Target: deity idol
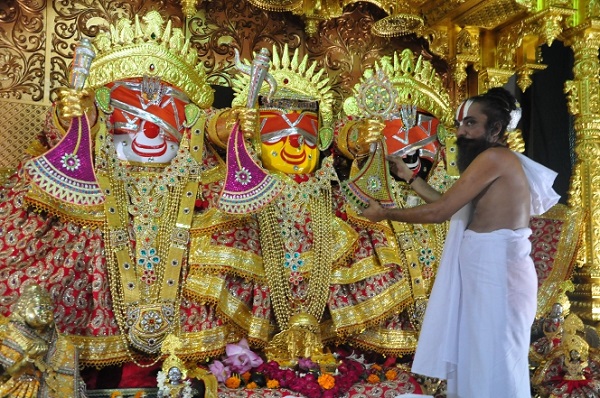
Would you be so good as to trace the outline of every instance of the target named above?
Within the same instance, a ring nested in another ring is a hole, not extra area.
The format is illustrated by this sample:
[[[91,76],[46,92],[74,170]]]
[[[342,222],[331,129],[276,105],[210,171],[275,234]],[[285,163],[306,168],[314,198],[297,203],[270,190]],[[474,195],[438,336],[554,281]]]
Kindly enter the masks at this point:
[[[85,386],[80,378],[76,350],[71,341],[57,334],[53,320],[53,306],[50,296],[38,285],[32,284],[24,287],[21,295],[14,306],[14,311],[5,323],[0,324],[0,397],[39,398],[85,397]]]
[[[259,119],[255,133],[245,131],[254,147],[226,146],[232,123],[227,122],[235,114],[251,118],[257,111],[241,109],[247,104],[250,77],[239,75],[234,86],[236,93],[233,109],[223,111],[209,127],[209,137],[223,148],[234,152],[234,167],[248,161],[247,154],[259,160],[266,173],[283,184],[282,193],[265,200],[260,189],[255,189],[253,174],[234,169],[227,174],[244,188],[236,193],[225,184],[223,195],[243,197],[243,205],[254,210],[245,214],[231,201],[202,215],[203,221],[192,232],[192,243],[197,249],[190,256],[190,270],[184,292],[196,300],[212,303],[225,322],[235,325],[255,345],[265,347],[269,357],[293,362],[295,356],[318,356],[327,342],[349,342],[383,354],[397,355],[413,351],[416,341],[414,333],[407,334],[394,320],[397,314],[410,306],[413,302],[408,270],[399,250],[392,229],[385,225],[372,223],[348,212],[348,204],[341,190],[330,148],[333,142],[333,94],[324,70],[317,70],[316,62],[309,63],[307,56],[300,58],[297,49],[292,55],[285,45],[282,54],[275,46],[269,73],[277,84],[277,91],[269,98],[266,85],[261,89],[258,102]],[[368,149],[367,136],[361,134],[362,145]]]
[[[359,83],[355,85],[352,96],[344,101],[344,110],[347,117],[337,124],[338,148],[348,158],[353,159],[352,170],[348,180],[342,184],[349,201],[353,203],[350,212],[354,214],[372,198],[387,207],[401,207],[414,206],[422,200],[412,192],[409,181],[396,181],[390,174],[387,156],[401,156],[413,171],[413,177],[420,176],[442,193],[451,186],[457,175],[455,156],[455,136],[447,132],[454,120],[449,97],[440,78],[431,64],[421,56],[415,57],[409,48],[399,53],[380,59],[372,68],[365,71]],[[414,305],[410,311],[399,314],[397,320],[408,334],[416,337],[432,285],[447,229],[446,224],[426,225],[391,222],[390,226],[396,237],[410,276]],[[365,129],[369,130],[374,142],[371,146],[357,145],[356,137]]]
[[[214,96],[196,54],[181,30],[166,23],[158,12],[152,10],[142,18],[120,20],[101,33],[75,57],[72,87],[60,90],[58,101],[47,119],[44,133],[36,147],[37,151],[2,188],[0,204],[0,288],[3,297],[0,309],[5,316],[13,312],[24,283],[34,280],[50,292],[55,308],[55,322],[59,331],[73,340],[81,350],[80,360],[83,365],[98,367],[127,362],[158,362],[161,358],[161,344],[168,335],[175,334],[182,342],[181,358],[201,359],[224,350],[225,344],[240,339],[212,313],[212,308],[189,300],[181,294],[190,252],[190,230],[203,197],[216,189],[224,174],[223,164],[204,144],[205,125]],[[210,343],[216,336],[224,342],[221,346]]]

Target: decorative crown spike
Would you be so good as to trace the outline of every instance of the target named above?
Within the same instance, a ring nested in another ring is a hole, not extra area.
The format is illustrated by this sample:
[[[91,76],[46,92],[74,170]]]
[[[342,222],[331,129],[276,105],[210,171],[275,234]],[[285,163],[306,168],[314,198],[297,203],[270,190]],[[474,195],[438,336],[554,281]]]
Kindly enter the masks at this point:
[[[396,51],[392,57],[384,57],[377,62],[372,69],[366,69],[359,83],[353,88],[354,96],[348,98],[344,103],[344,112],[351,116],[362,116],[363,110],[375,106],[366,102],[370,97],[366,96],[361,104],[361,93],[370,92],[375,90],[372,86],[388,81],[394,88],[395,109],[399,109],[402,105],[411,104],[430,113],[439,119],[444,126],[452,126],[454,117],[450,103],[450,98],[441,79],[430,62],[419,56],[415,61],[415,56],[410,49],[405,49],[399,55]],[[388,112],[395,112],[391,108]]]
[[[93,41],[97,56],[92,65],[90,74],[87,80],[87,87],[95,89],[115,81],[133,78],[141,78],[145,76],[156,77],[180,89],[197,105],[202,108],[206,108],[213,104],[213,90],[208,84],[202,64],[198,62],[198,55],[180,28],[172,28],[170,20],[166,24],[158,11],[150,11],[143,17],[141,22],[137,14],[133,23],[127,18],[120,19],[106,31],[99,33]]]

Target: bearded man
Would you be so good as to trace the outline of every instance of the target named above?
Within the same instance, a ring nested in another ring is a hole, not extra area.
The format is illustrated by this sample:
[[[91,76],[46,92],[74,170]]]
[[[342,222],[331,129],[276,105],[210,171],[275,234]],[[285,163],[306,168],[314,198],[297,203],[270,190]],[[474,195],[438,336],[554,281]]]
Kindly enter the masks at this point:
[[[448,380],[448,397],[501,397],[530,398],[528,351],[530,331],[536,312],[537,280],[533,262],[529,255],[531,250],[529,220],[531,215],[540,214],[558,202],[559,196],[551,189],[556,173],[507,148],[505,136],[508,127],[515,128],[518,121],[518,106],[513,96],[503,88],[494,88],[485,94],[471,98],[462,103],[456,114],[458,160],[461,176],[447,192],[441,195],[420,178],[409,178],[410,185],[427,203],[421,206],[404,209],[385,209],[372,200],[362,214],[373,222],[385,219],[414,223],[440,223],[452,217],[439,269],[426,312],[412,369],[416,373]],[[402,179],[408,175],[400,159],[394,159],[393,169]]]

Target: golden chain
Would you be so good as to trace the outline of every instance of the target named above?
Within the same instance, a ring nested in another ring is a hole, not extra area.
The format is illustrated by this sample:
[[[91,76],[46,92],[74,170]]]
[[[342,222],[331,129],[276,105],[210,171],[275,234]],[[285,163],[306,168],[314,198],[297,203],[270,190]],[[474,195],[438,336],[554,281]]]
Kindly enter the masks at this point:
[[[330,280],[333,266],[333,234],[332,230],[333,216],[331,187],[329,182],[323,183],[312,179],[308,182],[299,184],[301,189],[294,189],[295,182],[289,181],[283,194],[283,198],[268,206],[257,215],[261,232],[260,237],[264,268],[271,292],[271,301],[277,322],[281,330],[286,330],[292,313],[291,305],[296,301],[284,263],[284,243],[282,237],[282,232],[277,214],[283,207],[280,201],[286,198],[286,193],[291,191],[308,198],[313,236],[312,242],[313,262],[305,300],[309,303],[301,309],[295,308],[295,312],[305,312],[313,316],[318,320],[322,317],[329,295]],[[298,202],[297,195],[291,194],[286,199],[293,202]],[[296,211],[302,212],[301,208]]]
[[[287,301],[288,295],[288,288],[283,266],[284,258],[282,247],[282,242],[278,226],[279,224],[275,212],[275,204],[271,203],[262,210],[257,216],[259,223],[261,248],[265,272],[270,290],[270,298],[275,316],[277,322],[281,330],[287,329],[288,323],[291,316],[291,308]]]
[[[333,214],[331,189],[329,185],[323,193],[323,197],[312,195],[310,201],[312,220],[314,262],[312,266],[310,280],[307,294],[309,302],[306,312],[320,321],[329,297],[329,288],[333,265],[332,255],[333,243],[333,233],[332,229],[333,221]]]
[[[141,301],[156,303],[160,300],[162,281],[170,249],[173,244],[171,235],[175,227],[180,225],[178,212],[182,201],[183,189],[190,177],[188,167],[194,165],[187,154],[183,166],[173,169],[167,176],[147,177],[148,172],[143,172],[141,179],[134,175],[129,175],[117,159],[112,138],[104,127],[98,134],[97,159],[101,165],[99,175],[105,179],[110,190],[110,194],[116,198],[116,208],[107,208],[107,212],[117,213],[119,229],[126,232],[128,258],[136,272],[136,284],[141,278],[133,259],[137,258],[132,249],[127,231],[130,215],[128,210],[131,200],[143,185],[140,181],[149,184],[147,193],[151,194],[156,189],[165,189],[166,193],[160,195],[165,202],[155,204],[167,212],[159,211],[159,230],[149,234],[158,240],[157,255],[162,266],[156,266],[156,279],[152,284],[151,289],[139,293],[139,300],[131,302],[125,298],[121,279],[120,264],[116,257],[117,248],[113,246],[112,236],[116,231],[107,221],[104,225],[105,247],[110,289],[113,300],[113,309],[120,331],[120,337],[131,361],[142,367],[151,367],[161,359],[161,355],[156,356],[150,364],[140,364],[129,349],[130,343],[127,337],[127,314],[128,306],[142,304]],[[174,299],[171,303],[175,312],[169,331],[178,333],[180,327],[179,315],[182,287],[178,282]],[[181,142],[180,151],[187,152],[190,146],[186,138]],[[152,199],[158,203],[161,199],[152,194]],[[164,179],[169,179],[171,188],[166,185]],[[192,180],[199,180],[199,173],[196,176]],[[185,252],[183,257],[177,260],[182,263]],[[129,194],[126,192],[129,185]]]

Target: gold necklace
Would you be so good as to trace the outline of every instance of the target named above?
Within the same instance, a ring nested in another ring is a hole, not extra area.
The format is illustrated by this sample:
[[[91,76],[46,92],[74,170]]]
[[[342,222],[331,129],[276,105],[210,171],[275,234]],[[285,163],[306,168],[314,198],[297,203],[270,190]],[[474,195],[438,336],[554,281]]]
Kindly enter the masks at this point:
[[[333,245],[332,236],[333,214],[331,184],[331,171],[322,170],[305,182],[297,183],[286,176],[282,176],[286,181],[283,193],[270,205],[257,215],[261,232],[260,237],[265,273],[270,287],[273,310],[280,330],[286,330],[293,314],[308,313],[318,320],[322,317],[329,295],[329,288],[333,265],[332,252]],[[302,224],[307,232],[312,231],[312,243],[313,261],[310,268],[310,278],[304,290],[299,288],[307,272],[302,268],[306,266],[304,255],[308,249],[307,243],[298,235],[304,233],[299,229]],[[329,162],[325,161],[322,169],[329,167]]]
[[[154,354],[160,352],[161,343],[168,334],[179,331],[179,314],[183,263],[187,258],[190,225],[200,182],[200,169],[203,147],[203,136],[199,127],[203,125],[205,118],[200,118],[194,127],[190,138],[182,141],[177,155],[167,167],[159,173],[146,167],[127,166],[118,161],[111,137],[104,128],[97,135],[98,180],[106,195],[105,209],[106,219],[104,229],[107,266],[115,316],[124,342],[143,352]],[[135,241],[135,252],[130,241]],[[129,220],[133,221],[131,230]],[[132,360],[134,356],[128,351]],[[158,355],[154,362],[160,360]]]

